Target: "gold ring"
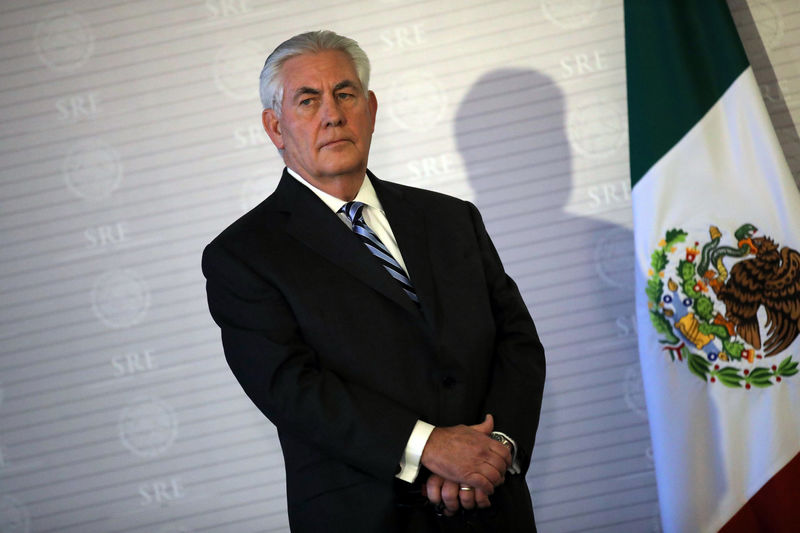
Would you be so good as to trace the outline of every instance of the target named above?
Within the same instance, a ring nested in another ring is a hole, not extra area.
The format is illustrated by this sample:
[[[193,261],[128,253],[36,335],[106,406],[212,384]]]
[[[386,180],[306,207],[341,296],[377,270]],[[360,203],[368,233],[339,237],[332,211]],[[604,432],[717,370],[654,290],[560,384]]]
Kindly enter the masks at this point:
[[[473,487],[464,485],[461,485],[460,488],[461,491],[473,491],[474,489]]]

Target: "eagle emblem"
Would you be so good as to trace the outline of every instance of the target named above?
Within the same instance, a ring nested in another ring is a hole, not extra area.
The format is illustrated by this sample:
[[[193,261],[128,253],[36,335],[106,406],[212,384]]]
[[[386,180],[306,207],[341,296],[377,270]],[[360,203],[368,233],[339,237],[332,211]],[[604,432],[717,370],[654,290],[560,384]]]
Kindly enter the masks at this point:
[[[736,388],[768,387],[800,372],[789,353],[778,363],[779,356],[791,348],[800,335],[800,253],[792,248],[780,246],[767,236],[756,236],[757,228],[749,223],[741,226],[727,239],[717,226],[710,226],[707,241],[692,240],[684,229],[669,229],[651,256],[651,266],[646,287],[650,319],[672,361],[686,362],[690,371],[705,381]]]

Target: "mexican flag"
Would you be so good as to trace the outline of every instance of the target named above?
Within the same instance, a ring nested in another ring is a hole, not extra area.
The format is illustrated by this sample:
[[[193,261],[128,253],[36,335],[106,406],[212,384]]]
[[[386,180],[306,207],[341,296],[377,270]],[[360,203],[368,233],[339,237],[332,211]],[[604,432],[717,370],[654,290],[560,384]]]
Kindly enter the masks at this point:
[[[625,0],[625,17],[631,178],[635,228],[637,317],[641,364],[649,416],[662,522],[665,532],[800,532],[800,252],[800,194],[791,176],[725,1]]]

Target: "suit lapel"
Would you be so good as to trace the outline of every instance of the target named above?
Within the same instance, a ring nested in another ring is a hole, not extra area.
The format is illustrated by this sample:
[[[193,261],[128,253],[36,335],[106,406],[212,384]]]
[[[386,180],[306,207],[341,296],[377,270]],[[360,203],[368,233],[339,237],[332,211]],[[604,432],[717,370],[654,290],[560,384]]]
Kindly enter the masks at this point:
[[[402,290],[399,284],[388,275],[384,268],[331,210],[307,188],[296,182],[295,178],[285,172],[276,192],[283,197],[290,216],[287,226],[287,232],[316,252],[399,305],[418,315],[417,307]]]
[[[388,187],[368,171],[369,176],[386,214],[407,268],[412,283],[418,295],[423,313],[428,323],[435,329],[435,286],[428,237],[430,230],[425,211],[407,200],[400,191]]]

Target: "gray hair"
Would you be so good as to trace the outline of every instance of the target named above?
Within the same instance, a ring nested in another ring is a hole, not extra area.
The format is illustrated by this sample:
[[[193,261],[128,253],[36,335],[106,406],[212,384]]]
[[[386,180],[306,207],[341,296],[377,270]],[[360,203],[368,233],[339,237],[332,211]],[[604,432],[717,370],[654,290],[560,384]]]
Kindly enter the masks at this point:
[[[348,54],[353,62],[365,95],[367,94],[370,74],[370,66],[368,57],[355,40],[337,34],[327,30],[322,30],[299,34],[281,43],[268,57],[260,75],[260,96],[262,104],[265,109],[273,109],[280,118],[283,90],[282,67],[287,60],[300,55],[310,53],[316,53],[327,50],[339,50]]]

